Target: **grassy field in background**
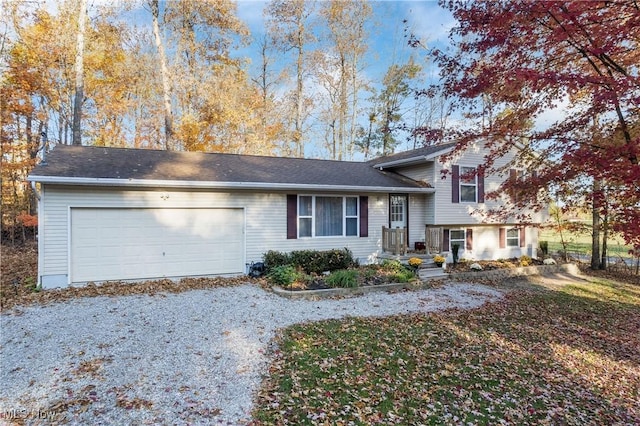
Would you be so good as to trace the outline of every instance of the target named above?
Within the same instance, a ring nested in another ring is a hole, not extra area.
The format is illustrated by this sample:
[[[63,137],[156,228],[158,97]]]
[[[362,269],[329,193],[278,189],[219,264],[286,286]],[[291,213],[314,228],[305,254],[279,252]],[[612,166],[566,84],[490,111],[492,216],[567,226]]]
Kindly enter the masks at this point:
[[[580,233],[564,231],[562,235],[567,245],[567,251],[570,253],[581,253],[587,255],[591,254],[591,233]],[[631,257],[628,253],[631,247],[624,244],[624,240],[619,235],[609,236],[607,242],[608,246],[607,251],[610,258],[624,257],[627,258]],[[539,238],[540,241],[548,241],[549,252],[554,253],[563,250],[560,234],[554,230],[550,229],[542,229]]]

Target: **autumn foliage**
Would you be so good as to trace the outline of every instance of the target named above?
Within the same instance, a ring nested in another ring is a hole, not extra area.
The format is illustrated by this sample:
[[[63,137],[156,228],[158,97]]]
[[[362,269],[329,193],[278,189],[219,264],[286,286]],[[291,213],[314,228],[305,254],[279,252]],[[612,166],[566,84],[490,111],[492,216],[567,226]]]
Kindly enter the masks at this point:
[[[477,142],[487,147],[486,170],[508,176],[507,168],[518,168],[525,171],[520,178],[508,180],[494,195],[517,188],[519,206],[532,203],[542,209],[549,199],[541,196],[541,189],[548,190],[568,206],[587,205],[595,208],[611,229],[621,232],[629,244],[640,245],[640,167],[637,162],[640,146],[640,79],[637,65],[640,61],[640,6],[634,1],[593,2],[581,1],[485,1],[465,2],[441,1],[441,5],[450,10],[458,21],[450,36],[455,49],[448,51],[433,49],[433,57],[440,67],[445,91],[458,111],[471,123],[451,130],[448,134],[460,141],[459,149]],[[495,166],[497,158],[512,148],[518,152],[517,160],[501,169]]]

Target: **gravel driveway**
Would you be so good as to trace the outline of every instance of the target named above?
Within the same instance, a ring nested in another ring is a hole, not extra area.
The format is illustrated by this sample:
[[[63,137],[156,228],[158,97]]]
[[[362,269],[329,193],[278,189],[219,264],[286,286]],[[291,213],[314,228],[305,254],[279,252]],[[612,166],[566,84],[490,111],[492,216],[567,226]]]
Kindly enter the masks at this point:
[[[28,417],[33,424],[46,417],[46,423],[83,424],[241,424],[250,419],[253,394],[258,388],[268,365],[268,346],[277,329],[301,322],[352,316],[382,316],[405,313],[434,311],[453,307],[471,308],[500,297],[500,291],[479,285],[450,284],[442,288],[394,293],[378,293],[338,300],[309,301],[284,299],[253,285],[197,290],[176,294],[87,298],[45,306],[26,307],[0,317],[0,412],[4,419]]]

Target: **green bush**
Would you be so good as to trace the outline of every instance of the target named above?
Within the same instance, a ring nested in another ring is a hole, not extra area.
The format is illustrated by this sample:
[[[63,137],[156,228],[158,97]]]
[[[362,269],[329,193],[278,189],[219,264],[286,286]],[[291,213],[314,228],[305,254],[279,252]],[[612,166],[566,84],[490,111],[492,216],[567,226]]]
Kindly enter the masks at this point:
[[[416,276],[414,272],[409,270],[405,268],[403,271],[396,272],[390,275],[389,278],[390,282],[401,283],[406,283],[412,281]]]
[[[338,287],[343,288],[353,288],[357,286],[357,280],[358,272],[352,269],[350,270],[336,270],[326,277],[325,281],[330,287],[334,288]]]
[[[263,262],[268,275],[274,268],[282,266],[291,265],[292,263],[288,254],[277,251],[271,250],[263,254]]]
[[[541,250],[543,256],[546,257],[548,254],[548,241],[541,240],[540,242],[539,240],[539,244],[540,252]]]
[[[403,272],[408,269],[399,261],[397,260],[385,260],[381,263],[381,267],[385,272],[399,273]]]
[[[298,269],[292,265],[278,265],[280,266],[273,267],[267,276],[267,277],[273,284],[282,286],[287,287],[291,285],[295,282],[304,279],[304,275]]]
[[[342,269],[347,269],[357,265],[350,250],[346,248],[341,250],[336,249],[327,251],[307,250],[294,251],[289,254],[275,251],[269,251],[263,255],[263,260],[268,273],[277,266],[291,265],[302,268],[308,274],[314,273],[319,274],[325,271],[334,271]]]

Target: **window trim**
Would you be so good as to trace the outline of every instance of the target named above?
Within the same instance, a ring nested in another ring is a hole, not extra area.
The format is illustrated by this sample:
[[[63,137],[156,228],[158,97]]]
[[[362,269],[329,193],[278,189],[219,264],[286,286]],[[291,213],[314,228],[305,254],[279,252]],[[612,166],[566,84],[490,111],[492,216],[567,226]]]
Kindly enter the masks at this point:
[[[459,241],[459,247],[458,252],[459,254],[466,250],[467,242],[467,232],[465,228],[450,228],[449,231],[449,248],[452,252],[454,243],[458,243]],[[456,239],[452,238],[452,233],[457,231],[461,231],[463,234],[462,239]]]
[[[459,196],[459,203],[478,203],[478,170],[476,166],[459,165],[459,188],[458,192]],[[463,186],[468,187],[474,187],[474,201],[466,200],[462,200],[463,193],[462,188]],[[466,174],[464,169],[473,169],[474,176],[473,177],[473,183],[469,182],[464,182],[463,176]]]
[[[298,194],[296,198],[296,213],[297,239],[323,238],[345,238],[360,237],[361,229],[361,198],[357,195],[342,195],[320,194]],[[342,234],[338,235],[316,236],[316,201],[317,197],[326,198],[340,198],[342,201]],[[312,197],[311,208],[311,216],[300,216],[300,197]],[[311,218],[311,236],[301,236],[300,233],[301,228],[300,223],[301,218],[306,219]],[[347,235],[347,219],[356,219],[356,235]],[[349,198],[355,199],[356,215],[347,215],[347,199]]]
[[[521,229],[516,227],[512,228],[507,228],[505,232],[505,247],[508,248],[515,248],[520,247],[520,235]],[[516,236],[509,236],[509,231],[516,231]],[[515,244],[510,244],[510,241],[515,241]]]

